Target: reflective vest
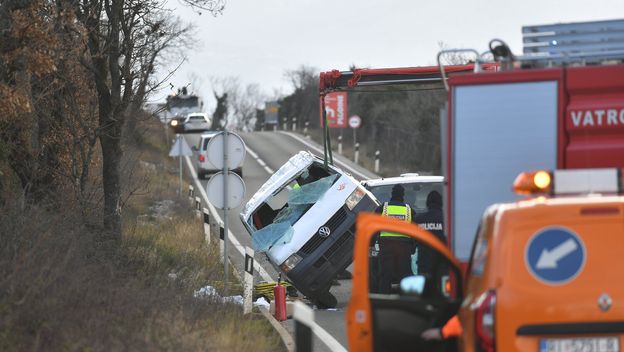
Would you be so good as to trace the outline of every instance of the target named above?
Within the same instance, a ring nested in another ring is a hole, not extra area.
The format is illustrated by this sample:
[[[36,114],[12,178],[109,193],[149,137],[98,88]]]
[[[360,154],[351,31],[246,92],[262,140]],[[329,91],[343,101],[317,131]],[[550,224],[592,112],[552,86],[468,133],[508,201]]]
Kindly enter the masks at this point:
[[[384,202],[382,214],[384,216],[389,216],[410,223],[412,222],[411,209],[409,205],[389,205],[388,202]],[[397,233],[387,232],[381,232],[379,237],[404,237],[409,238],[409,236]]]

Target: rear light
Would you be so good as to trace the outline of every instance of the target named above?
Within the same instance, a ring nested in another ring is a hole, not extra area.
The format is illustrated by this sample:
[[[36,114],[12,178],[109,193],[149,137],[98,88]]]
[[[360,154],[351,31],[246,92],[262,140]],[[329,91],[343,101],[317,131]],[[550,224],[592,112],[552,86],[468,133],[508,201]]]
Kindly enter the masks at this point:
[[[203,154],[199,154],[199,160],[200,162],[204,162],[205,160],[205,156]]]
[[[490,352],[495,352],[495,314],[496,294],[494,290],[489,290],[481,295],[475,304],[476,305],[475,318],[475,329],[477,337],[477,343],[479,344],[483,351]]]

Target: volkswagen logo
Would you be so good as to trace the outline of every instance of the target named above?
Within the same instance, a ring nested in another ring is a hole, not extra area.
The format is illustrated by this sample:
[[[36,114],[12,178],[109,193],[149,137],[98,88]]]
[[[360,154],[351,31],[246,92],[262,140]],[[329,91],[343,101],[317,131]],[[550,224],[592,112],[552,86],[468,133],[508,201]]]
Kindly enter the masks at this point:
[[[325,226],[324,226],[320,228],[319,227],[318,233],[321,238],[326,238],[330,235],[331,231],[329,227]]]
[[[608,311],[610,308],[612,304],[612,300],[610,296],[608,294],[604,293],[599,297],[598,301],[598,305],[600,309],[604,312]]]

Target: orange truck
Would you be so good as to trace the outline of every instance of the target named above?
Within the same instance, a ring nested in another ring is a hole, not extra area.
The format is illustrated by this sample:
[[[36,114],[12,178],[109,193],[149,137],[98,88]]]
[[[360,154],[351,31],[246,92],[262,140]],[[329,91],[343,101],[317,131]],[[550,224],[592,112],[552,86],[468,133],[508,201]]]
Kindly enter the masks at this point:
[[[357,221],[354,260],[353,290],[346,316],[350,351],[460,351],[619,352],[624,350],[624,282],[621,278],[624,265],[624,201],[621,169],[581,169],[521,173],[515,181],[514,188],[518,194],[530,195],[528,199],[490,206],[482,216],[472,248],[467,275],[463,276],[459,260],[433,235],[416,226],[378,215],[362,214]],[[369,293],[369,244],[379,231],[389,231],[407,235],[438,254],[433,271],[426,277],[418,274],[402,279],[399,292],[386,295]],[[458,337],[437,341],[426,341],[422,333],[430,328],[439,329],[454,315],[458,315],[464,332]]]

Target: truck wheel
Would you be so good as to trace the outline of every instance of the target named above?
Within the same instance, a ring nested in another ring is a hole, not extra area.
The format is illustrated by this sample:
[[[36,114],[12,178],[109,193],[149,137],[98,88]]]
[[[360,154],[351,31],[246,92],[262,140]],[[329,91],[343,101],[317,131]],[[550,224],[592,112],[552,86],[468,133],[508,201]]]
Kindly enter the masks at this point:
[[[333,294],[327,290],[319,294],[319,296],[314,299],[313,302],[318,308],[322,309],[335,308],[337,305],[337,300]]]

